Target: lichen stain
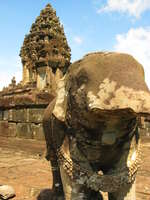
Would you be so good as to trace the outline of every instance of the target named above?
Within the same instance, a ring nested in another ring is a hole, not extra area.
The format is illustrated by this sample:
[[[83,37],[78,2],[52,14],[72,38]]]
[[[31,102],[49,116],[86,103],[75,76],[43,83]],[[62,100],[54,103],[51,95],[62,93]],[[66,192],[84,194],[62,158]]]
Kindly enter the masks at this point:
[[[97,94],[96,95],[91,91],[88,92],[87,96],[89,100],[89,105],[90,109],[96,108],[103,109],[109,109],[107,110],[114,109],[119,109],[130,108],[134,110],[134,111],[138,113],[139,112],[149,111],[150,113],[150,96],[147,92],[143,91],[135,90],[135,89],[124,86],[117,88],[117,83],[114,81],[110,81],[107,77],[99,86],[99,90]]]
[[[65,89],[65,80],[64,82],[65,77],[65,75],[58,83],[57,88],[57,92],[56,103],[54,108],[53,113],[55,116],[56,117],[62,121],[66,120],[65,119],[65,106],[66,108],[65,103],[67,101],[65,101],[67,93]]]

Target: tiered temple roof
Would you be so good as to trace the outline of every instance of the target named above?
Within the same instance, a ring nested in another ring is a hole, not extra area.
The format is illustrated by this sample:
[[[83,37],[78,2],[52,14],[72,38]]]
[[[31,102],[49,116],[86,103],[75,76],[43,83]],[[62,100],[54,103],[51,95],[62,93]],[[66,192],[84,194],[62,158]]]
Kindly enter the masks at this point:
[[[55,73],[58,67],[63,73],[65,73],[70,63],[70,58],[71,56],[69,47],[65,36],[63,27],[60,23],[59,19],[56,15],[56,12],[55,12],[50,4],[48,4],[41,12],[39,17],[36,18],[35,23],[32,24],[31,29],[29,34],[25,36],[24,42],[20,53],[23,65],[26,65],[27,68],[37,68],[43,66],[47,66],[51,67],[53,72]]]

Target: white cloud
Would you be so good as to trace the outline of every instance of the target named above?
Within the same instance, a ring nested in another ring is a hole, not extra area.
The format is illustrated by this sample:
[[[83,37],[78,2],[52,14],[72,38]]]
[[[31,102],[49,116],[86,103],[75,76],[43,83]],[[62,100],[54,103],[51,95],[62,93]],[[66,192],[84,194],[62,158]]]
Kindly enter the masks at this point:
[[[12,77],[15,76],[16,80],[17,83],[21,81],[22,79],[22,65],[19,57],[4,58],[0,57],[0,90],[4,89],[2,88],[8,86],[11,82]]]
[[[145,77],[147,84],[150,90],[150,45],[150,27],[144,28],[140,27],[142,28],[130,29],[127,33],[123,34],[118,34],[116,37],[117,44],[114,46],[115,51],[123,52],[128,53],[132,55],[143,65],[145,73]]]
[[[143,12],[150,9],[150,0],[107,0],[107,4],[98,10],[98,13],[105,12],[114,12],[116,11],[122,13],[126,13],[137,18],[139,18]]]
[[[82,37],[76,36],[73,38],[76,44],[81,45],[83,43],[83,39],[81,38]]]

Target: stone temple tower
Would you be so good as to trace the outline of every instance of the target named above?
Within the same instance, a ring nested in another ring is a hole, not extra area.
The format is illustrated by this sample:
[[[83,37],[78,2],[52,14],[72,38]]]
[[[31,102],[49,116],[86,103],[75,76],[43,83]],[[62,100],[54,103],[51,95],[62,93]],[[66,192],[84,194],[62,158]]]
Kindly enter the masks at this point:
[[[64,32],[63,26],[60,24],[59,19],[56,15],[56,13],[49,3],[41,12],[39,17],[35,21],[32,25],[29,34],[25,36],[24,42],[20,52],[21,57],[23,66],[23,78],[21,82],[17,84],[16,83],[14,76],[9,86],[0,91],[0,135],[4,136],[15,137],[20,137],[34,139],[44,139],[43,128],[42,124],[43,114],[45,109],[55,96],[56,86],[57,80],[62,77],[65,73],[70,64],[70,49],[67,42]]]
[[[70,50],[65,36],[63,27],[60,23],[59,19],[56,15],[56,12],[49,3],[41,12],[32,25],[29,34],[25,36],[24,42],[20,52],[21,57],[23,66],[23,85],[30,83],[35,83],[38,89],[43,89],[46,87],[52,88],[53,83],[54,79],[54,76],[58,77],[65,73],[70,63]]]

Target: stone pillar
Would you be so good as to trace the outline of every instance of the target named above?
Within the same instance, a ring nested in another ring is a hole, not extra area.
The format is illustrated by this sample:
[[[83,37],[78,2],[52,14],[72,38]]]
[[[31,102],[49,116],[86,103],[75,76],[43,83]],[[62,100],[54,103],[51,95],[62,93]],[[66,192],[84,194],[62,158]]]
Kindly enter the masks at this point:
[[[51,83],[51,71],[53,70],[49,69],[51,68],[47,66],[46,69],[46,83],[47,87],[50,87]]]
[[[33,81],[36,81],[37,80],[37,76],[35,68],[33,71]]]
[[[58,68],[56,72],[55,77],[56,84],[57,84],[59,80],[63,77],[63,75],[62,71]]]
[[[37,88],[41,90],[45,88],[46,86],[46,67],[41,67],[37,69]]]
[[[52,71],[52,68],[48,66],[47,65],[46,72],[46,81],[47,89],[48,87],[51,92],[54,88],[55,90],[55,75]]]
[[[23,84],[24,86],[28,81],[29,83],[29,71],[26,65],[24,65],[23,68],[23,82],[22,80]]]
[[[29,82],[32,82],[33,80],[33,70],[31,68],[28,70],[29,74]]]
[[[46,85],[48,89],[49,87],[50,91],[55,92],[56,90],[58,81],[63,77],[63,74],[60,69],[57,69],[55,75],[52,71],[52,68],[48,66],[46,68]]]

